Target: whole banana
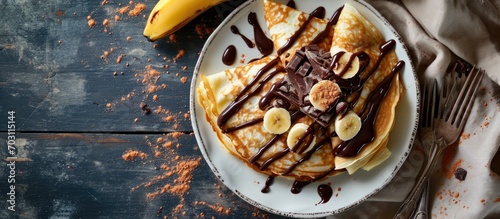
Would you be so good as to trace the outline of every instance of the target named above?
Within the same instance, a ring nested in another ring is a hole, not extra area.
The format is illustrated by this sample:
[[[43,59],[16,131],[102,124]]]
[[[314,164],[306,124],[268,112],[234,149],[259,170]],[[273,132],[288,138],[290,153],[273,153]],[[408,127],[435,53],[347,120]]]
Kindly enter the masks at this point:
[[[167,36],[173,33],[184,26],[203,12],[212,7],[227,0],[160,0],[155,6],[151,12],[147,21],[143,34],[150,41],[154,41]]]

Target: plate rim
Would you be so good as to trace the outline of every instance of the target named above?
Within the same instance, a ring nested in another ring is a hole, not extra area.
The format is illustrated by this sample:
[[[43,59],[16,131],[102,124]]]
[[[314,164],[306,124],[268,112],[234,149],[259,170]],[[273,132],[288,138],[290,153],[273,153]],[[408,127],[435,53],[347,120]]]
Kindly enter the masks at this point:
[[[406,44],[401,36],[383,15],[371,5],[363,0],[344,0],[347,2],[351,1],[356,2],[362,5],[378,18],[390,32],[394,34],[402,48],[406,54],[410,63],[405,63],[406,67],[411,67],[415,89],[415,123],[408,144],[404,150],[404,154],[398,162],[393,170],[380,186],[364,196],[359,200],[344,207],[329,211],[323,211],[311,213],[288,212],[272,208],[258,202],[246,196],[236,189],[229,186],[224,182],[223,177],[218,169],[213,163],[207,150],[205,141],[201,138],[199,126],[196,116],[197,112],[196,105],[197,104],[196,89],[198,82],[197,78],[199,78],[201,65],[209,47],[220,33],[222,28],[226,26],[229,22],[243,10],[258,1],[264,0],[250,0],[243,3],[233,10],[217,27],[207,39],[200,53],[194,69],[190,87],[190,118],[196,140],[199,145],[199,149],[206,162],[218,180],[244,201],[256,207],[274,214],[290,217],[322,217],[329,216],[340,213],[359,205],[374,195],[387,186],[392,181],[411,153],[417,131],[418,125],[420,118],[420,86],[414,63],[410,54],[411,54]]]

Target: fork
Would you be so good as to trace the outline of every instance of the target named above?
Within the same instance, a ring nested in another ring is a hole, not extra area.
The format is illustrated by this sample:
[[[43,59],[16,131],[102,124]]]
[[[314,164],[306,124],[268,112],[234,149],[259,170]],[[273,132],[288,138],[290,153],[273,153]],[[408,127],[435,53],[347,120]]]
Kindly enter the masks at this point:
[[[438,88],[436,79],[435,79],[424,82],[420,109],[421,109],[421,116],[419,126],[419,137],[422,144],[421,144],[425,157],[424,163],[430,164],[430,159],[434,152],[436,138],[434,131],[434,119],[437,115],[438,99]],[[427,184],[427,181],[424,173],[428,167],[428,164],[422,171],[416,185],[421,181],[422,186],[415,186],[405,200],[394,218],[408,218],[411,214],[420,198],[422,191]]]
[[[455,143],[458,139],[464,127],[473,105],[475,96],[484,75],[484,71],[474,66],[467,78],[457,98],[451,103],[452,98],[449,98],[441,104],[450,104],[454,102],[453,107],[449,111],[445,109],[438,111],[438,117],[435,122],[435,131],[438,143],[438,156],[449,145]],[[441,110],[444,107],[440,107]]]
[[[450,110],[449,104],[446,100],[454,97],[449,97],[450,93],[454,94],[459,92],[453,92],[462,85],[464,81],[462,76],[467,69],[468,63],[457,60],[450,70],[445,73],[443,84],[440,94],[440,103],[434,105],[437,107],[432,107],[432,103],[437,103],[437,81],[435,78],[431,89],[428,84],[424,84],[422,98],[421,115],[421,121],[419,126],[421,146],[422,146],[425,157],[424,163],[429,163],[430,154],[432,147],[436,147],[436,139],[434,131],[434,119],[439,115],[436,111],[445,109]],[[415,219],[428,219],[428,213],[429,181],[428,179],[422,190],[421,195],[416,208],[414,211],[412,218]]]
[[[434,125],[435,136],[437,141],[436,147],[432,147],[429,158],[430,162],[428,162],[415,186],[402,204],[394,218],[408,218],[413,210],[428,179],[437,162],[437,159],[442,153],[447,146],[452,144],[457,141],[465,125],[474,101],[473,101],[476,94],[484,73],[481,69],[476,69],[474,66],[463,85],[457,98],[453,98],[454,93],[452,89],[446,89],[447,92],[441,90],[439,97],[433,106],[431,112],[437,113],[437,118]],[[456,87],[454,84],[452,87]]]
[[[421,119],[419,125],[419,136],[421,144],[425,157],[424,163],[429,163],[430,152],[436,143],[436,139],[434,131],[434,120],[437,115],[437,111],[436,106],[438,96],[437,91],[437,81],[435,78],[432,82],[428,81],[423,85],[423,89],[421,105]],[[428,180],[425,184],[420,196],[418,203],[418,207],[414,213],[414,218],[423,219],[427,218],[427,209],[428,189],[429,185]]]

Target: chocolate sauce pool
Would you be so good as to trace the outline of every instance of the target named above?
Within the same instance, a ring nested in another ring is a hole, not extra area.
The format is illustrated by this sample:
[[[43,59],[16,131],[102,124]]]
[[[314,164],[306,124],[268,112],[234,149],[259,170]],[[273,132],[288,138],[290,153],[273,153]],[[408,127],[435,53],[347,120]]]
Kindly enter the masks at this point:
[[[332,196],[333,194],[333,190],[330,185],[324,184],[322,184],[318,186],[317,190],[319,197],[320,195],[321,201],[317,204],[324,204],[328,202]]]
[[[225,50],[222,57],[222,60],[225,65],[231,65],[235,62],[236,58],[236,47],[233,45],[229,45]]]
[[[362,128],[357,136],[353,139],[342,143],[334,149],[335,155],[346,157],[356,156],[366,144],[373,140],[375,119],[381,102],[389,89],[394,77],[403,67],[405,62],[399,61],[384,80],[369,95],[362,111]],[[226,123],[248,99],[261,92],[264,85],[277,74],[285,71],[276,67],[281,60],[277,58],[267,64],[257,72],[256,77],[245,86],[237,96],[223,111],[219,116],[217,122],[223,133],[228,133],[261,123],[264,118],[258,118],[227,128]],[[319,73],[322,79],[335,80],[344,92],[355,95],[360,92],[367,79],[373,75],[385,55],[395,47],[395,40],[389,40],[380,46],[380,53],[371,71],[365,74],[366,76],[362,80],[360,76],[370,62],[369,56],[363,52],[354,54],[345,65],[349,67],[355,55],[360,59],[360,70],[352,79],[343,79],[331,70],[337,65],[342,53],[333,54],[332,61]],[[276,135],[262,145],[256,153],[248,161],[261,170],[265,170],[274,162],[292,151],[302,154],[305,147],[299,146],[305,142],[308,146],[311,138],[318,130],[326,133],[326,129],[315,122],[309,127],[318,127],[310,130],[309,134],[300,139],[296,146],[291,150],[287,148],[277,152],[261,164],[257,162],[267,150],[277,141],[284,136],[280,134]],[[283,86],[288,86],[289,81],[282,79],[271,87],[259,102],[259,107],[264,110],[270,107],[273,100],[277,99],[285,102],[284,106],[303,106],[308,104],[299,99],[290,98],[291,93],[282,92]],[[256,13],[252,12],[248,14],[248,21],[253,27],[255,43],[257,48],[264,57],[272,53],[274,49],[273,41],[267,37],[258,22]],[[315,17],[323,19],[325,12],[324,7],[319,7],[312,12],[301,26],[276,53],[283,54],[295,42],[311,20]],[[288,175],[298,166],[311,158],[313,154],[330,141],[330,137],[334,137],[337,133],[330,133],[316,143],[311,150],[304,154],[301,159],[291,164],[281,175]],[[306,181],[295,180],[290,191],[295,194],[300,193],[304,187],[327,176],[333,172],[346,170],[335,170],[334,167]],[[343,7],[339,7],[332,16],[327,25],[313,40],[311,44],[317,44],[325,38],[337,22]],[[326,184],[320,184],[317,189],[318,194],[321,198],[319,204],[328,203],[333,193],[332,188]],[[224,64],[233,63],[236,56],[236,49],[231,45],[225,51],[223,57]],[[255,45],[246,37],[240,33],[237,27],[233,25],[230,30],[235,34],[240,35],[247,45],[251,48]],[[271,175],[267,179],[261,193],[268,193],[276,175]],[[293,122],[309,114],[299,110],[291,111]],[[287,5],[295,9],[295,2],[290,0]],[[335,113],[335,109],[321,114]],[[287,70],[288,76],[296,73]],[[352,105],[358,98],[348,104]],[[303,80],[297,76],[295,80]],[[313,62],[313,67],[318,64]]]
[[[274,49],[274,44],[272,40],[268,38],[264,32],[259,24],[256,14],[257,13],[251,12],[250,12],[248,16],[248,20],[249,24],[253,26],[255,43],[258,49],[261,53],[262,55],[266,56],[272,53]]]

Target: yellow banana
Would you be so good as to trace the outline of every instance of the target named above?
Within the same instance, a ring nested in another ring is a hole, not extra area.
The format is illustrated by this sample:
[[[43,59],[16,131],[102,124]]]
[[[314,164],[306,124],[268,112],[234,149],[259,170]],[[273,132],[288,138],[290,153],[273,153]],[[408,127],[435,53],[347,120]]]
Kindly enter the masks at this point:
[[[151,12],[147,21],[143,34],[148,40],[153,41],[167,36],[173,33],[188,23],[203,12],[212,7],[227,0],[160,0],[155,6]]]

